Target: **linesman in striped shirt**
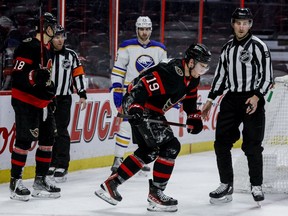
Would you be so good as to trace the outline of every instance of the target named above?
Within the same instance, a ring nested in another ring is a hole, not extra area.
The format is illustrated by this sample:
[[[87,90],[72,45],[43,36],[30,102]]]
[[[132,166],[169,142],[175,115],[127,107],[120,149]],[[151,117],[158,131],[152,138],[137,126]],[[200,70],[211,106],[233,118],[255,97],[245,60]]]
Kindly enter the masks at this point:
[[[232,201],[233,185],[233,173],[231,153],[231,149],[233,145],[240,137],[239,125],[243,122],[243,129],[242,134],[243,138],[242,149],[247,157],[251,187],[251,192],[254,199],[257,202],[264,200],[264,195],[262,190],[263,174],[262,142],[264,136],[265,122],[264,97],[271,85],[273,80],[273,73],[271,61],[270,52],[266,44],[257,37],[253,35],[250,30],[253,23],[253,17],[249,8],[238,8],[232,13],[231,25],[234,31],[234,37],[227,42],[222,48],[217,68],[208,98],[202,110],[202,118],[207,118],[214,99],[218,96],[223,94],[224,90],[228,90],[220,103],[220,110],[217,121],[216,132],[216,138],[214,145],[220,179],[220,186],[209,194],[211,203],[215,204],[228,202]]]
[[[85,110],[87,95],[86,97],[85,75],[83,67],[81,64],[75,51],[64,46],[64,44],[66,37],[64,29],[62,26],[58,25],[55,36],[51,42],[54,49],[54,60],[52,72],[52,79],[55,84],[56,89],[56,96],[57,108],[54,113],[56,122],[57,134],[53,148],[52,155],[52,159],[48,173],[56,182],[65,182],[67,179],[67,172],[70,160],[70,136],[67,128],[68,128],[70,121],[70,110],[71,110],[73,87],[75,88],[80,98],[79,102],[81,105],[81,110]]]

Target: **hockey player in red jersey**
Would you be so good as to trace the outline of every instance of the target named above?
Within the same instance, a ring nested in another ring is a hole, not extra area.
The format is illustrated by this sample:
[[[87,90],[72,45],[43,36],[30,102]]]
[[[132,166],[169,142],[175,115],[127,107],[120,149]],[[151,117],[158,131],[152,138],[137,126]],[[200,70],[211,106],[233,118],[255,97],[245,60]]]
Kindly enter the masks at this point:
[[[181,144],[174,135],[170,126],[162,124],[149,122],[143,120],[148,118],[166,121],[164,114],[177,103],[182,101],[184,110],[187,115],[187,132],[193,134],[197,134],[201,132],[203,127],[201,116],[201,111],[197,109],[197,90],[200,80],[200,76],[206,73],[209,68],[209,64],[211,57],[211,53],[205,45],[201,44],[192,44],[187,50],[183,59],[169,59],[163,60],[157,65],[148,69],[142,73],[128,86],[128,90],[123,99],[122,105],[124,113],[132,116],[132,118],[128,120],[131,125],[133,142],[138,145],[138,149],[124,160],[117,170],[115,174],[110,176],[100,187],[95,193],[98,197],[115,206],[122,198],[117,189],[117,187],[133,176],[145,165],[154,161],[153,174],[153,180],[149,179],[149,191],[148,198],[149,206],[148,211],[167,211],[172,212],[177,211],[177,200],[164,194],[164,191],[172,173],[174,166],[175,159],[180,151]]]
[[[54,16],[48,12],[43,15],[43,25],[39,24],[37,30],[36,38],[28,38],[23,41],[15,51],[14,56],[14,66],[12,76],[12,105],[15,112],[16,132],[16,140],[11,157],[11,163],[10,198],[18,200],[27,201],[29,200],[31,192],[22,182],[22,171],[26,162],[28,151],[31,147],[31,142],[39,140],[35,158],[36,162],[36,174],[33,186],[33,190],[32,197],[56,198],[60,197],[60,188],[53,185],[46,180],[46,174],[49,168],[49,164],[51,160],[52,146],[54,142],[55,128],[55,122],[52,111],[55,107],[51,102],[55,95],[56,90],[50,76],[52,65],[51,53],[46,46],[54,35],[57,22]],[[40,26],[43,26],[43,34],[40,33]]]

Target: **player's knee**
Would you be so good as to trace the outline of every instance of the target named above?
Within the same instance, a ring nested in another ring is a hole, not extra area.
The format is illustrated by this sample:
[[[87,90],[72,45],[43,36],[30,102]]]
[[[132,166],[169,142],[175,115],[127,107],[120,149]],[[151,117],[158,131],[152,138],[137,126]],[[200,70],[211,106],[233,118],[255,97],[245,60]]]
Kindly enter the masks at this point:
[[[143,149],[139,148],[134,152],[134,155],[141,159],[145,164],[149,164],[150,163],[156,159],[158,155],[158,151],[157,150],[153,150],[149,151],[149,152]]]
[[[181,145],[177,138],[174,137],[174,138],[164,145],[160,147],[159,157],[160,156],[164,158],[176,159],[181,149]]]
[[[32,141],[26,141],[20,140],[16,140],[15,144],[15,148],[16,147],[23,150],[29,150],[31,147]]]

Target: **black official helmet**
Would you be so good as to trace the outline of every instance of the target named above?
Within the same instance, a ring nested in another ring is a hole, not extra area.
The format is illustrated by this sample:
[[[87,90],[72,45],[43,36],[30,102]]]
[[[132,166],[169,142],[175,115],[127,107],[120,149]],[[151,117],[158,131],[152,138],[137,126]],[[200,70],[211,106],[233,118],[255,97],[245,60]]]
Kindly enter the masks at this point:
[[[209,49],[203,44],[196,43],[198,44],[193,44],[186,50],[184,60],[185,58],[186,63],[188,63],[190,59],[194,59],[195,61],[200,62],[207,64],[211,61],[211,53]]]
[[[249,8],[236,8],[232,15],[231,20],[232,25],[235,21],[235,19],[248,19],[251,24],[252,24],[253,20],[253,16]]]

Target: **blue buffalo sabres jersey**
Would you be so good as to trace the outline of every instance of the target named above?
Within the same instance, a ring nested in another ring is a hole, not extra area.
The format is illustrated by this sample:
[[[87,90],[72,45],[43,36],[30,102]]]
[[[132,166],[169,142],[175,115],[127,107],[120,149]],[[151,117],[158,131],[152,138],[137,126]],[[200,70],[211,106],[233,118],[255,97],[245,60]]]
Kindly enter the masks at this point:
[[[121,83],[125,89],[131,81],[139,75],[142,71],[147,69],[157,64],[162,60],[167,58],[166,47],[162,43],[151,40],[147,45],[143,45],[138,42],[137,38],[134,39],[126,40],[120,46],[118,50],[114,66],[112,70],[112,74],[111,79],[112,83]]]

